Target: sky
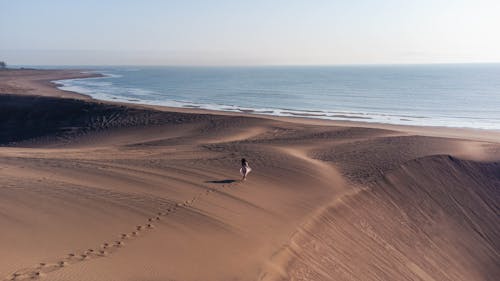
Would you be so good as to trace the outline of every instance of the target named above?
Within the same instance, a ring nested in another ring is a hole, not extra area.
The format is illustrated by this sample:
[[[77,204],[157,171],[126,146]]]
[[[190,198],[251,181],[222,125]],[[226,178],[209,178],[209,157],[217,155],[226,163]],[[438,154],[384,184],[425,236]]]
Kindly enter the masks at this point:
[[[209,0],[90,0],[80,1],[58,0],[0,0],[0,60],[12,65],[312,65],[445,63],[500,62],[500,0]]]

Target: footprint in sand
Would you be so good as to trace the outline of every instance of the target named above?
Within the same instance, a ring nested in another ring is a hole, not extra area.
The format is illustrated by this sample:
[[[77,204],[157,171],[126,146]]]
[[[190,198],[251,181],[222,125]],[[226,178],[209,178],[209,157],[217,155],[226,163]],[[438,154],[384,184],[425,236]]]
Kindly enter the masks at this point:
[[[41,263],[36,267],[28,270],[28,269],[11,274],[6,280],[17,281],[21,280],[38,279],[42,277],[47,273],[67,266],[76,263],[88,260],[92,258],[103,257],[107,256],[119,248],[125,246],[123,240],[133,237],[137,237],[142,230],[155,228],[155,224],[149,223],[145,225],[137,225],[136,230],[128,234],[123,232],[120,236],[121,240],[114,241],[113,244],[107,243],[102,243],[98,250],[88,249],[81,254],[69,253],[65,259],[52,263],[54,264]],[[181,203],[177,203],[172,207],[167,208],[165,211],[157,212],[157,216],[149,218],[147,222],[160,221],[162,216],[165,216],[173,213],[180,207],[189,207],[193,205],[195,201],[202,197],[203,191],[190,200],[187,200]],[[216,191],[216,189],[210,188],[205,191],[208,196],[208,194]],[[107,248],[112,251],[108,253]]]
[[[44,276],[45,274],[39,271],[38,271],[34,273],[33,279],[38,278],[40,278]]]

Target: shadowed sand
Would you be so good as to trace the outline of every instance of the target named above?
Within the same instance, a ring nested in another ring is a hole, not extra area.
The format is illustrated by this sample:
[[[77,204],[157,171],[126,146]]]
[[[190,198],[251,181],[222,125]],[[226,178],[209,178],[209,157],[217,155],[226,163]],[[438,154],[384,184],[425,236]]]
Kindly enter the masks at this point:
[[[61,95],[46,84],[60,75],[77,78],[78,72],[28,71],[24,73],[0,73],[0,90],[17,95],[0,95],[0,227],[2,231],[0,238],[0,280],[215,280],[495,280],[500,273],[499,255],[500,147],[494,140],[498,133],[451,130],[440,132],[432,129],[373,126],[293,119],[265,118],[196,110],[178,110],[59,98],[23,95],[36,94],[38,85],[45,85],[43,95]],[[248,158],[253,171],[246,182],[239,182],[239,159]]]

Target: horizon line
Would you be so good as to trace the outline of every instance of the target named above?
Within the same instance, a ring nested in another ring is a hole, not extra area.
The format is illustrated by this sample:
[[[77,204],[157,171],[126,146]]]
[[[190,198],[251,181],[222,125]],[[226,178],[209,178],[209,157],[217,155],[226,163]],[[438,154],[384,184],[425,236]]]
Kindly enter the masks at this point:
[[[338,64],[240,64],[242,65],[234,64],[215,64],[211,65],[199,64],[9,64],[4,61],[7,65],[7,67],[57,67],[90,67],[94,66],[99,67],[168,67],[328,67],[351,66],[408,66],[431,65],[454,65],[491,64],[500,64],[500,61],[490,62],[484,62],[480,61],[474,62],[433,62],[411,63],[360,63]]]

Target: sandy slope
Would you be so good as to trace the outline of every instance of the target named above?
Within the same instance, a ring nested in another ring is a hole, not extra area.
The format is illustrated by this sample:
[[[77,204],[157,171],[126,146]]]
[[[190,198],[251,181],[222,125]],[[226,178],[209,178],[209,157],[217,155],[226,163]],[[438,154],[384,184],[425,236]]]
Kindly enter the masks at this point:
[[[494,280],[499,274],[499,242],[500,163],[500,148],[497,143],[417,135],[387,129],[308,124],[250,117],[162,111],[77,100],[2,95],[0,99],[0,225],[0,280],[27,280],[40,277],[47,280]],[[254,170],[246,182],[239,182],[239,160],[245,156]]]

